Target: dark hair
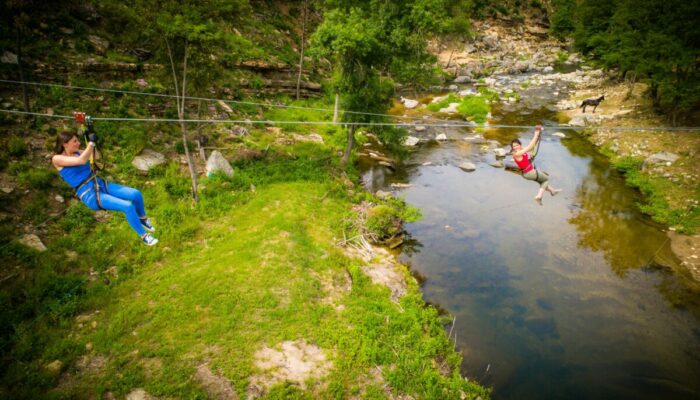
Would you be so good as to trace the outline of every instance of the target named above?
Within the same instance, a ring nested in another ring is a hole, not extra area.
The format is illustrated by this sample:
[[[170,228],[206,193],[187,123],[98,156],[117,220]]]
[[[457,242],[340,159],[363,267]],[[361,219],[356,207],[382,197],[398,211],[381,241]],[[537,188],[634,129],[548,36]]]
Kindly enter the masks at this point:
[[[513,143],[517,143],[521,145],[522,145],[521,141],[517,138],[512,140],[510,146],[511,144],[511,150],[513,147]]]
[[[77,134],[73,132],[69,131],[64,131],[60,133],[59,133],[56,138],[56,145],[54,149],[55,154],[61,154],[65,151],[63,145],[69,141],[74,137],[77,137]]]

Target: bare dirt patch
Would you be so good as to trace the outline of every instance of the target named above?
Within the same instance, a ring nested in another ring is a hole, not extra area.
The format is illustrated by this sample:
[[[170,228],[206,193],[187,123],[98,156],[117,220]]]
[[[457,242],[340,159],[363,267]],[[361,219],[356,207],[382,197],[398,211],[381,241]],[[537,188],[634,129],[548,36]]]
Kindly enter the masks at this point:
[[[238,396],[237,393],[229,380],[222,376],[213,373],[206,364],[198,365],[194,378],[208,394],[209,398],[219,400],[238,400]]]
[[[254,356],[255,360],[255,365],[261,372],[251,377],[248,393],[249,397],[255,398],[264,395],[265,391],[275,384],[283,382],[290,382],[305,390],[307,386],[307,382],[312,379],[319,382],[326,375],[332,366],[332,362],[328,360],[325,351],[317,346],[307,343],[303,340],[285,341],[272,348],[266,347],[256,352]]]
[[[700,235],[689,236],[671,232],[667,233],[671,241],[671,245],[672,251],[681,259],[681,264],[687,267],[695,280],[700,281]]]
[[[319,300],[323,304],[333,305],[337,311],[341,311],[346,307],[341,302],[344,296],[351,292],[352,286],[352,280],[347,271],[333,271],[317,276],[320,282],[324,297]]]
[[[376,284],[385,286],[391,290],[391,297],[392,301],[397,302],[400,297],[404,296],[407,292],[406,276],[402,273],[400,265],[396,262],[393,255],[383,248],[372,246],[362,239],[354,243],[349,243],[345,249],[346,255],[352,258],[359,258],[363,260],[362,271]]]

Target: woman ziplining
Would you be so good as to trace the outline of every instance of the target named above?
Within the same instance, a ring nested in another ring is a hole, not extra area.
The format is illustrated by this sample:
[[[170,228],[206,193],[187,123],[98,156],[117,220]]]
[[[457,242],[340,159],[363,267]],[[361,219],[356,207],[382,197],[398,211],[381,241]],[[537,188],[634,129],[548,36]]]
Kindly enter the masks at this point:
[[[76,134],[68,131],[60,133],[56,140],[55,154],[52,158],[52,164],[59,171],[59,175],[71,186],[75,189],[77,197],[92,210],[100,210],[119,211],[124,213],[129,224],[147,246],[152,246],[159,242],[147,231],[154,232],[155,230],[150,219],[146,215],[143,196],[137,189],[105,181],[98,177],[93,162],[97,140],[97,136],[92,129],[88,118],[87,146],[84,151],[80,152],[80,142]]]
[[[563,189],[556,189],[549,184],[549,177],[547,173],[538,170],[533,163],[539,149],[540,136],[542,127],[538,125],[535,129],[535,133],[531,141],[526,147],[522,147],[521,141],[516,138],[511,141],[511,151],[515,162],[520,170],[522,176],[526,179],[535,181],[539,183],[540,187],[537,194],[534,199],[541,205],[544,192],[548,191],[553,197]],[[528,153],[534,149],[535,151],[531,158]]]

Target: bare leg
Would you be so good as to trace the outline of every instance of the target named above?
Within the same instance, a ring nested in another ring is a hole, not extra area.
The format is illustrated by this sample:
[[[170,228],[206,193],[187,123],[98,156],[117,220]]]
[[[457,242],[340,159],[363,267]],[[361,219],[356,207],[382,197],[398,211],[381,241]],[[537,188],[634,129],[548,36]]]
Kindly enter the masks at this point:
[[[558,189],[554,188],[550,185],[551,186],[548,186],[546,190],[552,195],[550,196],[554,196],[557,194],[562,191],[562,189]]]
[[[546,189],[540,188],[538,191],[538,192],[534,199],[541,205],[542,205],[542,198],[544,194],[545,190]]]

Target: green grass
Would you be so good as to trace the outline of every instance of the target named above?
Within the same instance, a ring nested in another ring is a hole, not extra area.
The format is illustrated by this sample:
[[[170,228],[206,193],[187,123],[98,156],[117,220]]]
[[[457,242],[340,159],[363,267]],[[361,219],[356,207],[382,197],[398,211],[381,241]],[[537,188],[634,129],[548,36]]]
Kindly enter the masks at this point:
[[[32,282],[13,280],[3,293],[2,333],[3,361],[0,398],[92,398],[110,392],[120,398],[135,388],[144,388],[151,395],[168,398],[206,398],[205,392],[192,378],[197,366],[204,362],[231,382],[242,398],[252,374],[258,373],[252,356],[258,349],[288,340],[303,340],[323,348],[334,367],[306,390],[282,382],[270,389],[267,398],[387,398],[382,384],[365,378],[379,366],[394,395],[406,393],[418,398],[460,398],[460,390],[470,398],[488,396],[484,389],[464,380],[457,373],[461,359],[448,342],[437,310],[424,304],[418,287],[405,269],[410,291],[397,305],[390,300],[389,289],[373,284],[361,271],[359,261],[348,259],[334,243],[341,237],[354,201],[340,179],[335,179],[337,158],[330,147],[298,142],[292,146],[271,146],[261,157],[234,163],[234,178],[218,176],[201,180],[200,203],[192,205],[187,174],[175,161],[152,170],[147,177],[125,172],[131,168],[120,161],[111,173],[143,191],[150,216],[156,221],[160,242],[155,248],[142,247],[120,214],[112,214],[108,223],[95,223],[92,212],[81,205],[71,206],[65,216],[49,227],[48,251],[41,254],[12,242],[0,252],[4,265],[21,265],[35,272]],[[103,360],[101,366],[81,371],[76,366],[81,357]],[[253,133],[249,147],[271,143],[270,135]],[[61,360],[63,377],[45,368],[52,360]],[[327,282],[348,282],[351,290],[328,289]],[[18,163],[13,168],[20,175],[32,169]],[[444,377],[436,365],[445,364],[451,372]],[[93,315],[86,321],[76,321],[77,314]],[[323,299],[337,291],[333,304]],[[409,207],[404,218],[418,216]]]
[[[207,234],[195,235],[189,251],[165,251],[184,245],[179,238],[164,233],[156,251],[165,254],[158,262],[138,265],[133,277],[110,291],[111,300],[103,299],[95,330],[88,324],[80,328],[73,324],[74,338],[65,338],[59,348],[82,349],[88,342],[93,344],[92,354],[103,355],[107,361],[103,370],[83,376],[74,385],[60,392],[59,397],[87,397],[109,391],[122,397],[135,387],[145,388],[151,395],[180,398],[203,397],[203,391],[190,378],[201,363],[208,362],[211,369],[221,371],[243,397],[251,375],[258,372],[252,359],[256,350],[288,340],[303,340],[317,345],[326,351],[334,366],[322,384],[309,391],[281,386],[269,394],[272,399],[291,391],[305,398],[344,398],[363,389],[361,378],[377,366],[386,366],[384,377],[398,393],[408,393],[423,398],[459,398],[458,389],[471,393],[485,394],[456,375],[442,376],[432,364],[443,359],[456,372],[460,357],[452,351],[435,309],[424,305],[415,282],[399,307],[390,301],[388,289],[373,284],[360,271],[358,262],[346,258],[333,243],[341,234],[337,228],[347,213],[347,202],[341,197],[327,196],[328,184],[320,182],[299,181],[272,183],[256,191],[245,204],[234,207],[221,218],[201,223]],[[352,290],[337,298],[346,308],[341,312],[322,300],[330,294],[322,283],[344,278],[349,275],[352,279]],[[145,370],[144,364],[157,358],[163,366],[154,374]],[[379,398],[384,398],[379,384],[370,384]]]
[[[641,212],[651,216],[656,221],[671,226],[678,227],[680,233],[693,234],[700,228],[700,210],[697,206],[687,209],[672,208],[666,199],[666,194],[672,189],[670,180],[660,177],[654,177],[643,172],[641,168],[643,160],[635,157],[627,156],[618,158],[612,163],[616,168],[625,174],[627,184],[640,190],[645,197],[644,202],[638,205]],[[610,150],[603,149],[603,153],[610,155]],[[700,193],[696,193],[698,199],[700,197]]]

